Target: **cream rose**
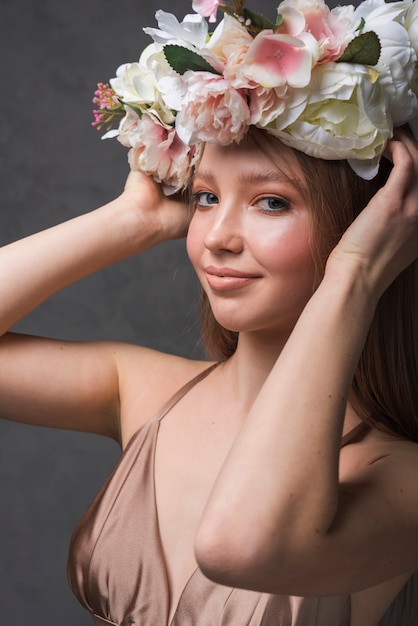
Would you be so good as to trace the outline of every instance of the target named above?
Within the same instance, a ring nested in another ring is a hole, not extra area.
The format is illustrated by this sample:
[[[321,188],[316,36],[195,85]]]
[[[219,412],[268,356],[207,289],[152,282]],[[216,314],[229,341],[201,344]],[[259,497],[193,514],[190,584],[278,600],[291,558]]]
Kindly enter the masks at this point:
[[[313,72],[312,81],[305,91],[306,98],[305,105],[297,118],[289,122],[288,109],[266,128],[285,143],[314,157],[330,160],[335,159],[347,159],[355,171],[364,178],[371,179],[377,173],[378,161],[391,134],[392,122],[387,114],[385,102],[380,84],[372,79],[366,67],[361,65],[341,63],[331,63],[321,66],[321,71]],[[298,102],[296,108],[301,108],[301,102]]]

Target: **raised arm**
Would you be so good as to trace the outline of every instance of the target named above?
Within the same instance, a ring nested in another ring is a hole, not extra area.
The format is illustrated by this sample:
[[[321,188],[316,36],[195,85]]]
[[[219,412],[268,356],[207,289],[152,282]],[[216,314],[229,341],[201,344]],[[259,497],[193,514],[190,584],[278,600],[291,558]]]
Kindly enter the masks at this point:
[[[6,246],[0,250],[0,336],[0,417],[31,423],[92,431],[119,437],[120,368],[129,356],[145,363],[152,357],[152,352],[131,347],[102,343],[68,343],[6,333],[9,328],[48,297],[70,284],[111,264],[141,252],[165,240],[183,236],[188,224],[187,209],[180,199],[168,199],[151,179],[137,172],[130,174],[124,192],[117,199],[94,211]]]
[[[197,559],[205,574],[221,583],[272,592],[299,595],[331,595],[364,589],[414,569],[418,566],[417,543],[418,457],[416,444],[381,435],[358,454],[345,448],[340,464],[340,445],[349,392],[354,372],[379,298],[395,277],[418,256],[418,153],[414,143],[403,135],[388,146],[395,166],[387,184],[374,198],[349,229],[329,259],[323,281],[307,305],[279,358],[259,394],[221,471],[204,513],[196,541]]]

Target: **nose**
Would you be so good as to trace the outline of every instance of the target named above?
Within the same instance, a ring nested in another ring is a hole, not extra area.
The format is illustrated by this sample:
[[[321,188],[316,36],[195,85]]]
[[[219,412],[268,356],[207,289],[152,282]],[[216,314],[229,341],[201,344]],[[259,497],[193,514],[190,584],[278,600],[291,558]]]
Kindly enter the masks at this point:
[[[205,238],[205,247],[213,253],[217,253],[226,251],[238,254],[242,251],[244,242],[242,227],[242,219],[241,212],[234,207],[219,204],[215,212],[213,210],[211,223]]]

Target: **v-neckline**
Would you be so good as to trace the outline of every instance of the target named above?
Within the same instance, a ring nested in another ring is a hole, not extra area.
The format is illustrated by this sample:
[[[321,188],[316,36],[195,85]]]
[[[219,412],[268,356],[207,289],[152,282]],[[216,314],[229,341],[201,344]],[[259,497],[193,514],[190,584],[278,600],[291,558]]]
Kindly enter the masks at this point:
[[[179,389],[161,408],[148,424],[155,429],[154,433],[151,466],[153,505],[156,524],[156,534],[158,547],[160,555],[161,568],[163,572],[166,595],[166,613],[164,626],[175,626],[175,622],[180,606],[181,602],[190,586],[194,580],[199,574],[210,584],[214,584],[204,577],[198,566],[191,572],[175,603],[172,602],[172,597],[170,591],[167,563],[160,528],[159,517],[157,504],[156,483],[156,453],[161,421],[180,400],[197,384],[208,376],[213,370],[217,368],[220,362],[216,362],[205,369]],[[340,449],[367,431],[369,427],[366,423],[361,422],[344,435],[341,440]]]
[[[151,472],[153,484],[152,483],[153,503],[154,512],[156,523],[156,533],[161,565],[164,575],[164,581],[166,593],[166,607],[165,626],[171,626],[176,618],[180,603],[189,585],[200,570],[198,566],[192,571],[179,595],[178,599],[172,603],[172,595],[170,591],[167,562],[162,539],[160,528],[159,516],[157,504],[156,483],[155,468],[156,470],[156,453],[159,430],[162,417],[171,409],[168,409],[164,415],[160,415],[154,422],[155,431],[153,444],[152,467],[152,472]]]
[[[173,604],[170,589],[167,563],[160,528],[156,489],[156,453],[161,421],[180,400],[197,384],[204,379],[215,369],[219,366],[221,362],[215,362],[195,376],[184,385],[164,404],[151,421],[155,427],[151,465],[152,467],[152,481],[153,505],[156,524],[156,529],[157,541],[160,554],[162,569],[164,573],[164,578],[167,600],[165,626],[172,626],[176,618],[181,601],[194,578],[201,572],[198,566],[192,571],[180,593],[177,601]]]

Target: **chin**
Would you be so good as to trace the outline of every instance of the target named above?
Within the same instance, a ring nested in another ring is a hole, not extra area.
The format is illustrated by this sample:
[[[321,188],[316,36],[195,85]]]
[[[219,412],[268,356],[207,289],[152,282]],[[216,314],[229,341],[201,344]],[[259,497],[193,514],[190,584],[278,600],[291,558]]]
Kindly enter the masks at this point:
[[[266,334],[272,337],[283,337],[283,335],[288,336],[292,331],[296,322],[296,319],[289,321],[288,319],[279,324],[277,319],[262,320],[259,316],[257,319],[244,317],[241,311],[241,315],[232,316],[223,314],[219,315],[215,315],[215,319],[221,326],[227,330],[241,335],[246,333],[257,334],[265,336]]]

